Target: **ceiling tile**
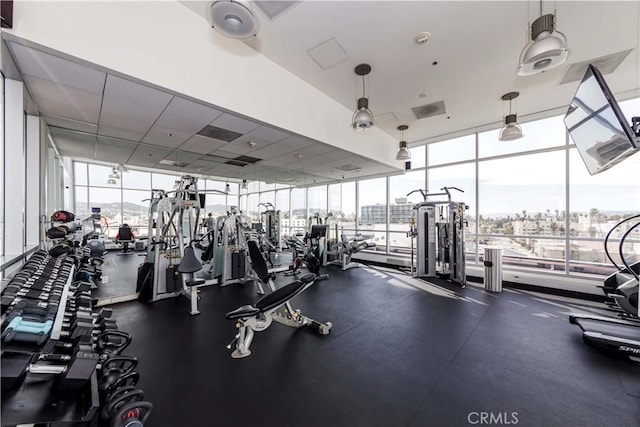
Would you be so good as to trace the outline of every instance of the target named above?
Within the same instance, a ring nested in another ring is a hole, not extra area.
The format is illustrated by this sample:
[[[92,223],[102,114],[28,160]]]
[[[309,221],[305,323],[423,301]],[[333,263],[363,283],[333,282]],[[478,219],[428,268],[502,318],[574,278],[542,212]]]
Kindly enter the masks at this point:
[[[49,126],[75,130],[94,134],[97,133],[98,126],[95,124],[72,120],[64,118],[47,116],[42,116]]]
[[[176,150],[168,154],[164,159],[175,161],[179,163],[185,163],[190,164],[202,157],[202,155],[197,153],[193,153],[189,152]]]
[[[28,89],[35,101],[41,113],[47,115],[61,117],[91,123],[97,123],[100,110],[101,96],[95,93],[81,90],[76,88],[61,85],[35,77],[26,75],[24,77]]]
[[[124,139],[129,141],[136,142],[140,141],[144,135],[145,131],[138,129],[122,129],[110,126],[100,125],[98,131],[99,135],[111,137]],[[133,127],[134,124],[130,123],[126,125],[129,127]]]
[[[135,164],[137,162],[152,163],[154,164],[163,159],[169,154],[172,150],[166,148],[155,146],[150,146],[146,144],[139,144],[129,161],[131,164]]]
[[[260,126],[259,124],[243,118],[237,117],[227,113],[224,113],[209,124],[220,128],[225,129],[242,134],[246,134]]]
[[[210,123],[221,115],[222,115],[222,111],[176,96],[171,101],[163,113],[170,115],[188,119],[201,124],[198,130]]]
[[[125,143],[121,143],[111,140],[106,140],[103,138],[98,138],[98,142],[96,152],[96,158],[105,161],[116,163],[126,163],[136,148],[135,145]]]
[[[291,153],[295,155],[302,154],[304,158],[310,158],[316,155],[322,155],[326,153],[329,153],[335,150],[335,148],[321,143],[316,143],[316,144],[297,150],[296,150]]]
[[[219,148],[225,146],[227,142],[205,137],[198,135],[193,136],[178,148],[182,150],[205,154],[210,153]]]
[[[237,154],[229,152],[222,150],[216,150],[208,154],[217,156],[222,157],[229,159],[232,159],[238,156]]]
[[[286,138],[291,135],[270,127],[265,126],[261,126],[244,135],[247,137],[253,137],[265,141],[273,143],[280,141]]]
[[[42,79],[48,80],[66,86],[101,95],[104,87],[106,73],[97,71],[87,66],[82,65],[15,43],[9,42],[21,72]]]
[[[334,37],[306,51],[322,69],[325,70],[329,69],[347,60],[348,58],[344,50]]]
[[[153,126],[145,136],[142,141],[142,142],[150,144],[163,146],[172,148],[176,148],[181,145],[193,135],[192,133],[176,131],[158,126]]]
[[[108,74],[104,94],[105,99],[109,99],[110,101],[134,104],[146,107],[150,110],[154,108],[157,112],[156,117],[160,114],[169,103],[173,97],[171,94],[128,80]]]

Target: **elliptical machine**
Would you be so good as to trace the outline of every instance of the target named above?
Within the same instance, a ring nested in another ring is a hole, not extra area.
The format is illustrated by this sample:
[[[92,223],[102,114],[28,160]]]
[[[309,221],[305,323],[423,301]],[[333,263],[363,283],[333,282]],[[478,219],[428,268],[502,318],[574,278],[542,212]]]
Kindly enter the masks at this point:
[[[631,216],[620,221],[610,230],[605,238],[604,247],[606,256],[618,271],[614,272],[605,279],[602,288],[603,292],[609,297],[613,299],[617,306],[623,311],[623,316],[640,317],[640,313],[638,301],[639,286],[640,260],[629,264],[624,255],[623,248],[625,241],[632,232],[640,226],[640,214]],[[610,238],[614,231],[624,224],[634,220],[638,221],[625,231],[621,238],[618,248],[619,255],[624,267],[618,265],[614,260],[608,250],[608,243]]]

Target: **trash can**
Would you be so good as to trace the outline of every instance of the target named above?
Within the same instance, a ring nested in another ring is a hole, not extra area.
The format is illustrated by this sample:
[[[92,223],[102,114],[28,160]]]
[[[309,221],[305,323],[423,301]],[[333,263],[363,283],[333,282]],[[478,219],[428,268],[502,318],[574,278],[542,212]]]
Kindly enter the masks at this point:
[[[484,284],[485,290],[492,292],[502,292],[502,249],[498,248],[485,248],[484,255]]]

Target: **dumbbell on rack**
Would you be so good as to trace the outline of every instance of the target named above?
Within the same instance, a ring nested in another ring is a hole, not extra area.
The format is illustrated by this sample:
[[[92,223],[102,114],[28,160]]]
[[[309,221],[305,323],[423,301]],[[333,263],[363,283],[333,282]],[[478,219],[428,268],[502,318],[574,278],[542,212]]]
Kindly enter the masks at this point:
[[[118,427],[123,426],[136,427],[143,426],[148,420],[152,412],[153,406],[150,402],[144,401],[144,395],[143,391],[133,386],[127,386],[116,390],[105,404],[102,414],[103,419],[107,419],[111,420],[111,427]]]
[[[4,353],[2,356],[2,385],[4,390],[9,389],[20,385],[28,373],[37,374],[59,375],[60,387],[64,389],[76,389],[85,385],[95,370],[98,363],[98,356],[94,353],[77,351],[73,356],[49,355],[40,355],[34,356],[15,353]],[[63,364],[54,364],[50,362],[60,363],[61,362],[68,362]]]

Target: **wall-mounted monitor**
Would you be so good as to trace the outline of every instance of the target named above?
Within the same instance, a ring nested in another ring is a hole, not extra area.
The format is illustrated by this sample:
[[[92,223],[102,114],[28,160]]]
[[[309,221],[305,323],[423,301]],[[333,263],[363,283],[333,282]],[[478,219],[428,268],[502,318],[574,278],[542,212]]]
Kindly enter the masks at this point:
[[[608,169],[633,154],[640,151],[640,140],[622,113],[620,108],[599,70],[594,65],[589,65],[564,118],[565,124],[590,174],[594,175]]]

